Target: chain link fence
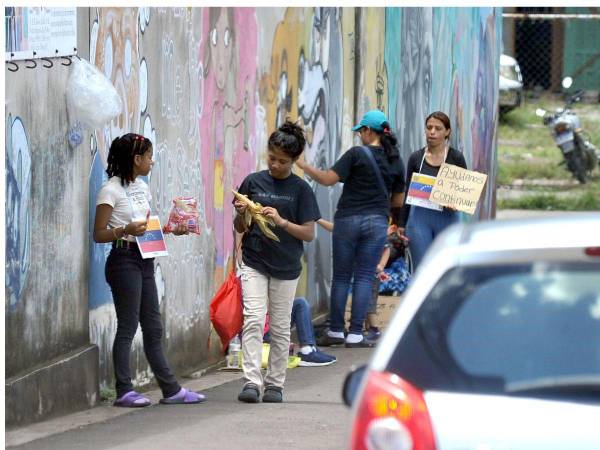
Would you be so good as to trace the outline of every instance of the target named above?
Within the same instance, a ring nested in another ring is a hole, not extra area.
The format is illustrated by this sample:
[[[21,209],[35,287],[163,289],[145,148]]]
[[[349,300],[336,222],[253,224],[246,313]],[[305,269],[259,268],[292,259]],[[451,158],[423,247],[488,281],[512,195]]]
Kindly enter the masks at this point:
[[[562,91],[561,82],[564,77],[569,76],[574,80],[571,90],[583,89],[587,98],[599,100],[600,86],[600,8],[528,7],[504,8],[503,19],[503,33],[504,53],[514,57],[520,67],[525,97],[543,93],[557,93]]]

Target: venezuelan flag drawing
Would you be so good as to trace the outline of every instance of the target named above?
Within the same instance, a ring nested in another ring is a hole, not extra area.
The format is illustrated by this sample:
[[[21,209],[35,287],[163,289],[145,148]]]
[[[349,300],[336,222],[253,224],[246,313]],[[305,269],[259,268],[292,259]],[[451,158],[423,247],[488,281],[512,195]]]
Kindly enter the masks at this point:
[[[147,231],[141,236],[135,237],[141,253],[144,259],[160,256],[167,256],[168,254],[160,222],[158,216],[149,216]]]
[[[413,196],[418,198],[429,199],[432,189],[434,184],[435,178],[425,175],[419,174],[415,174],[412,178],[412,180],[409,186],[409,195]]]
[[[413,173],[409,186],[408,193],[406,200],[407,203],[416,206],[428,208],[429,209],[440,210],[443,208],[429,200],[436,178],[431,176],[418,173]]]

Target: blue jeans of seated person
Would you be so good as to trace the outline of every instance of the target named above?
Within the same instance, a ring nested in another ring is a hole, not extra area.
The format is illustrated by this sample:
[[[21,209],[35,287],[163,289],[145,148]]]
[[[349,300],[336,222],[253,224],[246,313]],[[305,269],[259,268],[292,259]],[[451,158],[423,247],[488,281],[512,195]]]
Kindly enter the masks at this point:
[[[376,267],[382,254],[387,237],[387,218],[382,215],[355,215],[335,219],[333,234],[333,274],[330,305],[330,330],[334,332],[344,332],[344,315],[351,283],[352,281],[352,301],[351,320],[349,332],[353,334],[362,334],[363,327],[372,293]]]
[[[296,330],[300,346],[315,345],[316,342],[312,322],[311,308],[310,305],[306,299],[302,297],[299,297],[294,299],[292,310],[291,323],[292,326],[296,325]]]
[[[447,227],[459,221],[460,217],[459,213],[445,209],[438,211],[422,207],[412,206],[408,217],[405,233],[410,240],[409,246],[412,258],[413,266],[413,271],[419,266],[427,250],[430,246],[435,238]]]
[[[299,297],[294,299],[292,308],[290,328],[291,327],[295,326],[300,346],[315,345],[316,342],[312,322],[311,307],[307,300],[303,297]],[[268,330],[263,339],[264,342],[270,342],[270,333]]]

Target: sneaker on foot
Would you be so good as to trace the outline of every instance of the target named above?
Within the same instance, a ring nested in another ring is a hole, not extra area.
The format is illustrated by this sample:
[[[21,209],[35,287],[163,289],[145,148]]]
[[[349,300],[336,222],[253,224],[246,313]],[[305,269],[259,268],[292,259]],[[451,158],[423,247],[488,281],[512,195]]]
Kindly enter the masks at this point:
[[[259,403],[259,389],[257,385],[253,383],[247,383],[243,388],[243,389],[238,396],[238,400],[242,402],[251,403]]]
[[[321,336],[317,339],[317,344],[320,346],[331,346],[342,345],[345,343],[345,339],[342,337],[333,337],[329,336],[328,332],[326,329]]]
[[[380,330],[372,328],[369,328],[366,338],[371,341],[376,341],[380,338],[382,334]]]
[[[268,403],[281,403],[283,399],[282,394],[283,388],[271,385],[266,385],[263,395],[263,402]]]
[[[375,347],[376,343],[375,341],[370,340],[363,336],[362,340],[358,342],[354,343],[349,342],[345,340],[345,347],[348,348],[370,348]]]
[[[332,364],[336,362],[336,357],[322,352],[317,348],[313,346],[313,351],[307,354],[300,353],[299,351],[298,356],[300,357],[300,361],[299,366],[307,367],[322,366],[326,366]]]

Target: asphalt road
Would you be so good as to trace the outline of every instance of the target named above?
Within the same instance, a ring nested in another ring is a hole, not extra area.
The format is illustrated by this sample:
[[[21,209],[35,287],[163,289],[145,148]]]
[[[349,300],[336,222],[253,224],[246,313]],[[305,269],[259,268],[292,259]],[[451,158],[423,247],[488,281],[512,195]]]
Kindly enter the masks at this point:
[[[242,385],[240,374],[218,372],[210,375],[213,381],[225,383],[202,391],[209,397],[205,404],[178,406],[155,405],[137,410],[126,410],[109,406],[94,408],[87,415],[82,426],[80,416],[67,416],[42,425],[46,431],[42,434],[40,426],[22,430],[17,433],[7,433],[7,444],[22,442],[35,437],[39,438],[11,448],[20,449],[68,450],[73,449],[167,450],[204,449],[278,449],[347,449],[351,410],[342,403],[341,390],[345,376],[352,366],[367,362],[372,352],[368,349],[323,348],[338,357],[337,363],[326,367],[295,368],[288,371],[283,404],[243,404],[236,400]],[[188,388],[200,389],[202,378],[184,383]],[[150,397],[156,401],[161,395],[154,391]]]

